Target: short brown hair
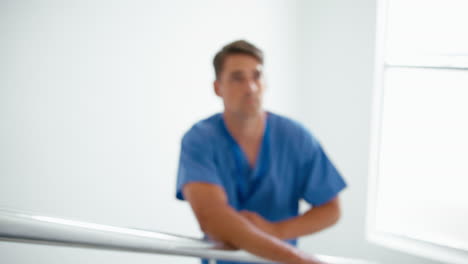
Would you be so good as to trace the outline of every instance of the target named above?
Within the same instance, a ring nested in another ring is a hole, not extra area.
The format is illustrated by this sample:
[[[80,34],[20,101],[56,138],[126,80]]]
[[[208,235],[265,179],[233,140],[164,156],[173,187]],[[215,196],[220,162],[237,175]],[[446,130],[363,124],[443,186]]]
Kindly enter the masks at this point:
[[[251,56],[258,60],[262,65],[264,60],[263,51],[258,48],[254,45],[244,40],[238,40],[224,46],[215,56],[213,61],[213,65],[215,70],[216,79],[218,79],[223,67],[224,62],[227,56],[235,54],[243,54]]]

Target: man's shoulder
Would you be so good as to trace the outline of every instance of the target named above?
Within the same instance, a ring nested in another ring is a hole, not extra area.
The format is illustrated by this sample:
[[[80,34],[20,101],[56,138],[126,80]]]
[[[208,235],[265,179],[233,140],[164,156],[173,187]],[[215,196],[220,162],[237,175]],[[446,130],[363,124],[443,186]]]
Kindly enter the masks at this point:
[[[320,144],[318,140],[312,132],[308,128],[298,121],[288,117],[276,114],[271,114],[272,122],[271,121],[272,127],[271,129],[275,135],[273,137],[277,139],[281,139],[286,142],[288,142],[288,146],[289,146],[295,149],[302,149],[307,148],[312,149],[316,149],[320,148]]]
[[[211,137],[216,136],[219,132],[220,128],[221,116],[220,112],[212,115],[197,122],[184,134],[184,139],[195,138],[205,138],[207,139]]]
[[[282,115],[274,113],[269,112],[270,116],[272,120],[272,128],[283,134],[285,133],[292,136],[307,135],[311,135],[311,132],[302,124],[298,121],[289,117]]]

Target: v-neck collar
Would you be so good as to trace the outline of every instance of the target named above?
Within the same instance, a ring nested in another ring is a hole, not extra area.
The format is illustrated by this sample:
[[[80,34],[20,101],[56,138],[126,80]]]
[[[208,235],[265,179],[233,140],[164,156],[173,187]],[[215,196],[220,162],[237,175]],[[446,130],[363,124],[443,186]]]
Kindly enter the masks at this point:
[[[250,166],[247,156],[240,146],[231,134],[227,128],[223,115],[221,113],[221,122],[224,132],[230,143],[232,152],[234,154],[236,166],[236,179],[240,201],[240,202],[244,204],[246,200],[259,184],[265,173],[267,166],[267,160],[269,149],[268,139],[269,137],[270,117],[271,113],[265,112],[266,114],[265,123],[261,145],[257,155],[255,163],[253,167]]]
[[[227,137],[230,142],[234,152],[238,155],[242,163],[242,167],[248,169],[250,172],[257,171],[262,163],[262,157],[264,153],[267,146],[266,141],[268,137],[269,131],[269,125],[270,113],[267,111],[265,111],[265,115],[266,113],[264,128],[260,146],[254,165],[251,167],[245,152],[229,131],[226,124],[223,114],[221,112],[221,121],[223,129]]]

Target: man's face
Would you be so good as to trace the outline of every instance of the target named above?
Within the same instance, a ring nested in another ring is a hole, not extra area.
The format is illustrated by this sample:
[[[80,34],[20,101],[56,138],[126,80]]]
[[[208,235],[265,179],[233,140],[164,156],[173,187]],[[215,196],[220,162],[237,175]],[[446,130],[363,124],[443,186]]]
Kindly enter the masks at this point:
[[[216,94],[222,98],[224,103],[225,111],[244,117],[254,116],[262,112],[262,98],[265,87],[263,76],[263,68],[260,62],[255,58],[251,56],[242,54],[235,54],[227,56],[224,62],[222,70],[218,79],[214,84]]]

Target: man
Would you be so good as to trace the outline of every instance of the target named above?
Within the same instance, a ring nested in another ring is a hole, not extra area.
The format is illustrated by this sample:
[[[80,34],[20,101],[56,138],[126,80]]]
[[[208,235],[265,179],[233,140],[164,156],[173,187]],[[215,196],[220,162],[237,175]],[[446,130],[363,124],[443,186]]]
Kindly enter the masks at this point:
[[[340,213],[338,194],[346,185],[343,179],[329,160],[316,139],[301,125],[285,117],[266,111],[262,107],[262,100],[265,87],[263,75],[263,53],[255,46],[242,40],[227,44],[214,58],[215,75],[214,91],[224,102],[224,112],[210,117],[195,124],[183,137],[181,150],[177,184],[177,198],[189,202],[202,230],[209,238],[277,262],[292,264],[311,264],[320,262],[295,248],[297,237],[314,233],[332,225],[339,219]],[[298,215],[298,203],[301,198],[311,204],[312,208],[302,215]],[[227,264],[236,262],[218,261],[219,264]]]

